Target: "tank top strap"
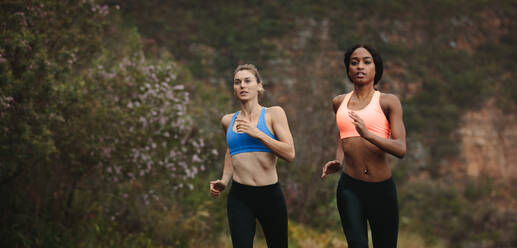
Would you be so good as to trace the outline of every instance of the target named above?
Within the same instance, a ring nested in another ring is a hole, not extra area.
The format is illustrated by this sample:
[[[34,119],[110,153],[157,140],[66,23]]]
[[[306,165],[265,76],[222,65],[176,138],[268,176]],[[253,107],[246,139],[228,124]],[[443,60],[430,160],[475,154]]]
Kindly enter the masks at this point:
[[[265,121],[265,115],[266,109],[264,106],[261,111],[257,125],[258,128],[259,126],[259,129],[266,127],[267,130],[267,127]]]
[[[347,106],[352,94],[353,94],[353,91],[352,91],[348,93],[347,93],[344,98],[339,108],[340,108],[344,105],[347,110],[348,108],[348,106]]]
[[[374,93],[373,99],[372,100],[374,101],[371,101],[375,104],[380,104],[380,91],[376,90]]]
[[[382,109],[380,104],[380,100],[381,92],[377,90],[374,92],[374,96],[372,98],[371,104],[374,106],[378,107]]]
[[[233,116],[229,126],[228,129],[233,130],[233,126],[234,122],[240,111],[237,111]]]
[[[264,122],[265,124],[265,115],[266,109],[267,108],[263,107],[260,114],[259,118],[259,122]]]

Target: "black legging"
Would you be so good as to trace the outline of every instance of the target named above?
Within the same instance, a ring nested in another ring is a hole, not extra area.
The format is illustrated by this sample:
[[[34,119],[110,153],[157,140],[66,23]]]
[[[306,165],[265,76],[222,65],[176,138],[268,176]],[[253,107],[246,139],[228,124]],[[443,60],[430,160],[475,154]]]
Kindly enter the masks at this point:
[[[342,172],[337,189],[337,204],[341,219],[342,226],[348,243],[349,248],[364,247],[368,247],[367,220],[368,220],[372,234],[373,247],[377,248],[386,247],[393,248],[397,246],[398,226],[399,222],[396,186],[392,178],[381,182],[367,182],[355,179]]]
[[[228,217],[233,246],[234,248],[252,248],[256,227],[256,219],[258,219],[263,229],[267,244],[269,248],[287,248],[287,211],[283,194],[279,183],[265,186],[254,186],[244,185],[237,182],[233,181],[228,198],[227,207]]]

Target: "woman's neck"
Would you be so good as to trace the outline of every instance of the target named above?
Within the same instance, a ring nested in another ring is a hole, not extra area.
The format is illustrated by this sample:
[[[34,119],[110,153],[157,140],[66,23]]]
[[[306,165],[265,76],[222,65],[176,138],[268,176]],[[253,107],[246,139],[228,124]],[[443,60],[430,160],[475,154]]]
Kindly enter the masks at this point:
[[[373,82],[371,83],[362,85],[354,84],[354,93],[358,99],[362,99],[369,98],[371,95],[375,90],[373,86]]]
[[[255,113],[263,107],[257,102],[259,101],[247,101],[245,102],[241,102],[241,110],[243,116],[245,117],[250,116],[254,113]]]

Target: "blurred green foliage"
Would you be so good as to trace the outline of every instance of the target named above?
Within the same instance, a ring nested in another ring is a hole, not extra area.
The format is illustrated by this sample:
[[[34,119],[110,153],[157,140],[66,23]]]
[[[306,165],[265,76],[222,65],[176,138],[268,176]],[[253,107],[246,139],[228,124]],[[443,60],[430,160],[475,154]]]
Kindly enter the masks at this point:
[[[478,182],[468,181],[464,189],[460,189],[445,182],[436,182],[427,181],[411,184],[411,187],[405,187],[399,190],[400,203],[400,210],[403,215],[401,219],[401,228],[428,234],[423,236],[429,245],[438,242],[437,237],[447,237],[449,245],[455,247],[466,247],[470,245],[482,243],[488,247],[512,246],[517,241],[513,235],[515,228],[515,210],[498,211],[496,206],[490,202],[488,194],[493,194],[494,183],[492,179],[483,177]],[[499,194],[508,190],[509,185],[499,189]],[[460,190],[464,192],[462,196]]]
[[[134,28],[123,28],[116,7],[92,1],[69,2],[41,0],[29,3],[13,1],[1,4],[2,17],[0,75],[0,145],[0,191],[2,195],[1,214],[1,246],[16,247],[67,247],[74,246],[101,247],[105,246],[138,247],[155,245],[164,246],[187,246],[192,242],[190,233],[206,233],[202,240],[209,240],[210,232],[205,231],[218,226],[223,222],[210,223],[208,209],[212,208],[202,185],[193,179],[205,172],[219,152],[201,137],[190,108],[190,94],[185,86],[192,79],[168,54],[151,60],[144,57],[140,36]]]

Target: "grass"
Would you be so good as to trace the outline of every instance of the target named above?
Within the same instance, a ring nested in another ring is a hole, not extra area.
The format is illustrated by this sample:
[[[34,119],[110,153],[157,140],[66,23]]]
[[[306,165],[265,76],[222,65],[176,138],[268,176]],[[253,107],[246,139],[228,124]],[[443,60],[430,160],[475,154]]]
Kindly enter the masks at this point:
[[[289,248],[339,248],[348,247],[344,234],[339,230],[333,230],[319,231],[303,225],[290,222],[289,225]],[[425,239],[418,234],[407,230],[400,230],[398,240],[398,248],[441,248],[446,247],[444,241],[436,241],[431,244],[426,243]],[[230,248],[232,247],[230,235],[221,235],[214,245],[215,248]],[[268,248],[260,228],[257,228],[257,231],[254,242],[254,248]],[[369,238],[370,242],[369,247],[373,247],[371,240],[371,234],[369,231]]]

